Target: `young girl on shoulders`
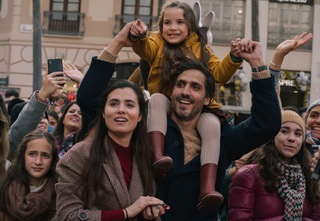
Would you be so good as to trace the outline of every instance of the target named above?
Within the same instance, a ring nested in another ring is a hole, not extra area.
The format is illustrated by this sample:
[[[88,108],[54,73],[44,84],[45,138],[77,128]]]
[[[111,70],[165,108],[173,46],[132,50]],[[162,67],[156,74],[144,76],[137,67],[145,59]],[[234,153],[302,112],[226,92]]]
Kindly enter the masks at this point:
[[[241,64],[242,60],[239,56],[240,42],[232,42],[231,47],[231,52],[221,61],[214,55],[204,39],[201,33],[192,9],[187,3],[175,1],[166,3],[163,7],[159,17],[158,32],[152,33],[148,36],[147,26],[139,20],[135,21],[130,31],[132,40],[139,40],[140,44],[132,48],[140,57],[148,62],[150,66],[150,70],[147,83],[148,89],[152,96],[149,102],[148,123],[148,134],[151,140],[154,152],[154,161],[153,168],[157,178],[164,178],[165,174],[171,169],[173,162],[169,156],[163,156],[164,150],[164,136],[166,132],[167,125],[166,114],[170,108],[168,98],[171,94],[171,84],[170,77],[173,70],[179,65],[189,60],[199,60],[204,66],[210,70],[217,83],[225,83],[230,80]],[[212,100],[210,105],[202,111],[208,113],[202,113],[198,121],[196,128],[202,139],[201,153],[200,184],[201,188],[197,207],[199,210],[208,211],[221,204],[223,200],[223,196],[218,192],[215,191],[215,183],[217,172],[217,167],[220,151],[220,127],[227,119],[224,113],[220,108],[216,101]],[[182,101],[185,105],[192,104],[192,98],[187,95]],[[192,157],[185,158],[185,165],[192,159]],[[250,40],[246,42],[250,44]]]
[[[39,130],[35,130],[24,137],[24,138],[18,149],[16,157],[8,171],[5,175],[0,185],[0,216],[1,220],[13,220],[38,221],[54,220],[54,217],[56,209],[56,196],[54,186],[57,181],[55,169],[59,158],[56,144],[54,138],[47,132],[43,132]]]

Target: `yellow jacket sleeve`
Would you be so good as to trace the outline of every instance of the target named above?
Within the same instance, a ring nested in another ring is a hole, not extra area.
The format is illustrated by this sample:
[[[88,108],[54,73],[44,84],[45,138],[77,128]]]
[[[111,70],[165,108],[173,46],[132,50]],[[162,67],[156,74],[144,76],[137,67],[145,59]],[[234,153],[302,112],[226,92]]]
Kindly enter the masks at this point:
[[[146,38],[140,39],[140,41],[141,43],[137,46],[132,47],[133,51],[143,59],[145,60],[151,65],[156,57],[157,53],[161,47],[162,43],[163,45],[163,40],[162,40],[160,35],[158,34],[152,34],[149,36],[144,37]]]

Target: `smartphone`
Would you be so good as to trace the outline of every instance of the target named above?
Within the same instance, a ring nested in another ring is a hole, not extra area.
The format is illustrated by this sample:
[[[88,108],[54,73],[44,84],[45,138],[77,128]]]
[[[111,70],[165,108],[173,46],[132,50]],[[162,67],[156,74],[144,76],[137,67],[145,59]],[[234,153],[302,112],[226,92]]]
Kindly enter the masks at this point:
[[[319,145],[312,145],[311,148],[311,150],[315,151],[313,152],[318,152],[319,150]]]
[[[53,73],[54,72],[63,72],[63,70],[62,59],[48,59],[47,65],[48,63],[48,68],[49,74]],[[55,77],[63,77],[63,75],[58,75]],[[60,84],[60,86],[64,86],[64,84]]]

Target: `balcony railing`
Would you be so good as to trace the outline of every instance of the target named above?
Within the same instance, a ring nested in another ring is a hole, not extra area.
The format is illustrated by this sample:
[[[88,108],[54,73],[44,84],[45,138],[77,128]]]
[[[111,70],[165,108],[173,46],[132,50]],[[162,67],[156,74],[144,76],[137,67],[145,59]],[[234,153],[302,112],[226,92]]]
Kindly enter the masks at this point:
[[[303,32],[311,33],[314,31],[311,29],[291,28],[279,27],[270,27],[269,25],[267,46],[276,48],[279,44],[285,40],[294,38],[296,35],[300,35]],[[312,40],[305,44],[305,45],[300,47],[300,49],[311,50],[312,48]]]
[[[158,19],[159,18],[154,16],[136,15],[116,15],[114,28],[113,31],[114,36],[118,34],[121,29],[128,23],[133,21],[139,19],[143,22],[148,26],[149,30],[152,30],[153,27],[156,27]]]
[[[236,40],[238,38],[244,38],[244,33],[245,27],[244,29],[244,24],[223,23],[214,23],[212,27],[211,28],[211,32],[213,36],[213,44],[230,44],[232,40]]]
[[[84,23],[85,13],[69,12],[44,11],[44,17],[42,25],[42,33],[45,34],[62,35],[79,36],[83,36],[83,35],[85,31],[85,25]]]

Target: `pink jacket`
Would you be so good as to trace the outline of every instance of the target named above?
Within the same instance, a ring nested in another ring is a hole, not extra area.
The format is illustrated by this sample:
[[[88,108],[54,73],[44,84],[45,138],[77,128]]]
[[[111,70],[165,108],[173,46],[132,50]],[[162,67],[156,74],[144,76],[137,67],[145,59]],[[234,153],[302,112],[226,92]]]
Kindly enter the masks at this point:
[[[284,209],[284,205],[283,201],[276,191],[270,194],[264,189],[265,183],[264,179],[259,180],[260,176],[258,171],[257,164],[251,164],[243,167],[237,172],[232,181],[231,191],[229,195],[228,216],[228,220],[232,221],[235,220],[278,221],[283,220]],[[320,205],[311,206],[306,196],[303,211],[303,221],[320,220]]]

